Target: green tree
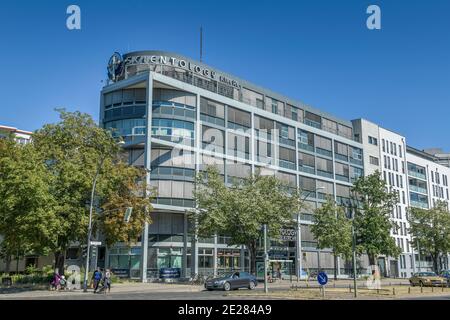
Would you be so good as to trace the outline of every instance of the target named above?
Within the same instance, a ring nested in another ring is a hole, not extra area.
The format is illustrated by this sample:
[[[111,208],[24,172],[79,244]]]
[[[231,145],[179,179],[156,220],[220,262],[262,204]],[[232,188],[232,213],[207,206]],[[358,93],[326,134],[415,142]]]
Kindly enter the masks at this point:
[[[94,178],[99,167],[100,176],[97,183],[96,194],[96,208],[102,207],[118,209],[133,204],[137,205],[137,213],[134,217],[134,221],[141,222],[142,218],[140,204],[131,199],[133,194],[129,182],[138,177],[137,171],[128,167],[121,159],[121,150],[115,138],[106,130],[97,126],[91,116],[78,112],[67,112],[59,109],[61,121],[54,124],[48,124],[33,134],[33,143],[38,151],[41,160],[46,166],[48,174],[51,178],[50,192],[57,203],[53,206],[53,211],[56,215],[59,227],[55,234],[56,240],[50,244],[55,257],[55,266],[61,273],[64,268],[64,256],[69,245],[75,241],[82,243],[86,241],[88,227],[90,196]],[[107,226],[111,224],[111,220],[120,221],[120,209],[107,216],[100,225],[104,227],[108,237],[113,240],[121,237],[118,232],[122,230],[133,237],[138,224],[132,223],[133,230],[129,231],[129,227],[121,228],[113,232]],[[119,200],[123,195],[123,203]]]
[[[446,202],[438,201],[434,207],[430,209],[412,208],[410,210],[409,220],[410,226],[409,231],[412,236],[412,246],[422,254],[431,256],[433,263],[433,267],[436,272],[440,272],[439,256],[448,254],[450,251],[450,216]]]
[[[33,144],[21,145],[16,143],[12,137],[8,139],[0,139],[0,220],[1,252],[6,262],[6,268],[8,272],[12,255],[17,259],[26,254],[32,253],[37,254],[47,254],[52,245],[56,240],[55,235],[59,227],[53,208],[55,200],[50,191],[51,179],[47,174],[46,166],[40,161]]]
[[[102,209],[105,211],[98,216],[98,226],[101,232],[105,237],[107,246],[110,246],[118,242],[123,242],[128,244],[136,241],[142,232],[142,227],[145,222],[152,223],[151,219],[148,213],[152,211],[151,200],[156,191],[149,188],[145,182],[145,172],[143,169],[131,166],[121,162],[116,164],[108,169],[107,179],[105,179],[106,191],[102,201]],[[130,220],[126,222],[124,217],[127,206],[133,208]],[[151,197],[145,197],[147,187],[147,192]]]
[[[292,223],[293,215],[297,212],[299,204],[298,195],[296,191],[292,194],[287,193],[287,185],[273,176],[262,176],[259,172],[239,181],[235,181],[233,185],[227,188],[216,167],[208,167],[205,173],[201,173],[197,176],[194,197],[198,209],[193,212],[191,217],[197,226],[199,236],[211,236],[215,234],[230,236],[230,245],[246,245],[249,252],[251,272],[256,273],[256,261],[257,245],[261,237],[262,224],[267,224],[269,237],[273,239],[279,238],[281,228]]]
[[[392,228],[398,228],[395,222],[390,220],[390,215],[398,201],[397,193],[389,191],[384,180],[382,180],[379,171],[367,176],[360,177],[354,184],[351,190],[353,199],[357,204],[354,209],[355,213],[354,219],[357,244],[357,249],[359,253],[367,253],[370,265],[375,265],[377,256],[382,254],[388,256],[397,257],[401,252],[390,233]]]
[[[315,238],[318,242],[318,249],[331,248],[334,256],[334,277],[337,278],[337,257],[342,255],[345,258],[350,257],[352,252],[352,242],[351,221],[346,217],[346,213],[343,207],[337,205],[333,199],[329,198],[320,208],[315,209],[314,223],[311,227],[311,230]]]

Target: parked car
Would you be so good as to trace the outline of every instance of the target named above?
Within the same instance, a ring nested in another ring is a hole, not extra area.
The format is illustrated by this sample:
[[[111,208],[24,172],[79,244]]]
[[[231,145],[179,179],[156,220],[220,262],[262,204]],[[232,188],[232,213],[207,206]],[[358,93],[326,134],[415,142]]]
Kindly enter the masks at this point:
[[[441,277],[446,279],[447,283],[447,286],[450,286],[450,270],[443,270],[445,271],[441,271],[440,275]]]
[[[210,290],[208,291],[214,290],[218,290],[216,289],[227,291],[242,288],[247,288],[251,290],[255,289],[257,285],[257,280],[255,276],[250,274],[246,272],[231,272],[223,275],[217,278],[209,279],[205,282],[205,289]]]
[[[413,286],[439,286],[446,285],[447,281],[445,278],[439,276],[434,272],[420,272],[413,274],[413,275],[409,280],[410,284]]]

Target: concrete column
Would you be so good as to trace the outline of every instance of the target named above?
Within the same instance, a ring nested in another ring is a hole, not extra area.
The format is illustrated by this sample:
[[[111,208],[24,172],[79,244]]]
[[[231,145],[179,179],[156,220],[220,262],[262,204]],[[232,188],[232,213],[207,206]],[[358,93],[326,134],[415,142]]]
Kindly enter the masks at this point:
[[[199,271],[198,270],[198,235],[195,231],[192,237],[191,248],[191,275],[193,276],[197,275]]]
[[[152,97],[153,83],[152,72],[149,72],[146,87],[147,92],[146,117],[146,135],[144,157],[146,173],[146,181],[147,187],[145,191],[146,197],[150,196],[150,190],[149,192],[150,182],[151,156],[151,135],[152,113]],[[148,254],[148,229],[149,227],[147,222],[145,222],[143,228],[141,239],[141,260],[140,267],[141,279],[140,279],[143,283],[147,282]],[[147,209],[145,214],[150,214]]]

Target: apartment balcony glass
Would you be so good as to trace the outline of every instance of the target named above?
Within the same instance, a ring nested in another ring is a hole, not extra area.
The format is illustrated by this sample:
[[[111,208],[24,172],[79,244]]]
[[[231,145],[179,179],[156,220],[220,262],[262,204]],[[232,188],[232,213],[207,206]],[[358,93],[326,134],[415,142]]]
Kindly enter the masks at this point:
[[[167,101],[153,101],[153,108],[152,106],[153,116],[170,115],[177,116],[194,119],[196,118],[196,108],[194,107],[179,103]]]
[[[348,162],[349,161],[348,156],[339,154],[337,153],[335,153],[335,159],[342,161]]]
[[[315,168],[313,167],[303,165],[299,165],[298,170],[303,172],[311,174],[315,174]]]
[[[322,155],[332,158],[332,152],[328,150],[323,149],[318,147],[316,147],[316,153]]]
[[[152,136],[159,139],[177,143],[180,143],[193,146],[194,141],[194,124],[191,122],[170,119],[156,118],[152,118]]]
[[[413,191],[425,194],[427,194],[427,189],[425,188],[419,187],[414,185],[410,185],[410,190]]]
[[[347,176],[336,174],[335,176],[336,180],[344,181],[345,182],[349,182],[349,177]]]
[[[312,152],[314,152],[314,146],[306,144],[300,142],[299,141],[298,146],[300,149]]]
[[[408,175],[424,180],[426,180],[426,175],[422,173],[415,171],[408,170]]]
[[[410,200],[410,203],[412,207],[415,207],[427,209],[429,208],[428,203],[426,203],[418,201]]]
[[[279,166],[285,168],[289,169],[294,170],[296,169],[296,165],[295,162],[292,162],[280,159],[279,162]]]

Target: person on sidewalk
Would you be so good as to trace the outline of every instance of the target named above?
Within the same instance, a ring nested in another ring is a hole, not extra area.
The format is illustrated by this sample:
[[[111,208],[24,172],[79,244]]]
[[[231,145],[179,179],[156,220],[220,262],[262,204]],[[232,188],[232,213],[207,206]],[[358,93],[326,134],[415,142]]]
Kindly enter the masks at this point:
[[[105,294],[107,289],[109,294],[111,287],[111,271],[108,269],[106,269],[103,280],[103,289]]]
[[[94,286],[94,293],[96,293],[98,289],[100,282],[102,279],[102,273],[100,269],[101,268],[97,268],[94,272],[92,277]]]

